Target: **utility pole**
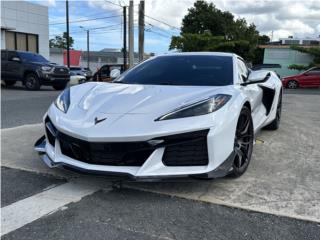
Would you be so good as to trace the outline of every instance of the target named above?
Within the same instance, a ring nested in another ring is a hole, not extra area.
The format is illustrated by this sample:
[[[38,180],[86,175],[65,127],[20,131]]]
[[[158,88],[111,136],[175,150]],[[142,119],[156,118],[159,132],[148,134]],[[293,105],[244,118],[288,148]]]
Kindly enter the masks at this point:
[[[134,7],[133,0],[130,0],[129,9],[129,68],[133,67],[134,63]]]
[[[140,0],[139,9],[139,62],[142,62],[144,58],[144,27],[144,23],[145,13],[144,15],[145,7],[144,0]]]
[[[89,45],[89,29],[87,29],[86,33],[87,31],[87,65],[88,71],[90,68],[90,61],[89,56],[90,58]]]
[[[89,60],[90,56],[89,43],[89,39],[90,31],[89,29],[85,29],[83,26],[79,26],[80,28],[86,31],[87,37],[87,67],[89,70],[90,66],[90,58]]]
[[[66,27],[67,37],[66,41],[67,45],[67,65],[69,69],[70,67],[70,48],[69,43],[70,45],[69,40],[69,4],[68,0],[66,0]]]
[[[127,15],[126,6],[124,6],[123,9],[123,66],[124,64],[123,69],[126,70],[127,66]]]

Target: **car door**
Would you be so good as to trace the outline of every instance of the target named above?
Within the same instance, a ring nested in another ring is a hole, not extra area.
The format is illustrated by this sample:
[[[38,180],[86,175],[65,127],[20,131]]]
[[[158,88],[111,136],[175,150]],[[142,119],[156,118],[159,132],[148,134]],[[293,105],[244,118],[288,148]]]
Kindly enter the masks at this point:
[[[262,124],[266,117],[266,112],[264,107],[262,103],[263,92],[261,88],[256,84],[249,84],[251,85],[242,86],[242,88],[245,93],[248,97],[250,102],[254,127],[255,129],[260,125]],[[237,60],[238,76],[240,83],[246,81],[248,77],[250,72],[246,65],[242,59],[238,58]]]
[[[14,80],[19,80],[22,66],[21,58],[19,56],[15,51],[7,51],[7,60],[8,60],[6,68],[8,78]]]
[[[312,68],[312,69],[304,74],[305,80],[305,86],[311,87],[315,87],[320,86],[320,68]]]

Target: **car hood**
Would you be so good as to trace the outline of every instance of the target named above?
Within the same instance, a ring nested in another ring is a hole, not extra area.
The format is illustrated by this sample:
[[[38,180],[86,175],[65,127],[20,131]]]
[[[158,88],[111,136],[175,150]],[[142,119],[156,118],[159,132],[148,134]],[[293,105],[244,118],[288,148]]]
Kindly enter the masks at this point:
[[[76,87],[75,91],[71,90],[71,97],[78,98],[75,102],[71,98],[71,103],[78,104],[78,107],[85,111],[112,114],[135,114],[158,113],[164,113],[187,104],[193,103],[218,93],[232,94],[232,86],[217,87],[205,86],[174,86],[152,85],[140,85],[136,84],[132,85],[128,84],[104,83],[88,83]],[[82,97],[78,97],[80,93]],[[88,89],[85,92],[84,89]]]
[[[47,62],[37,62],[34,61],[30,62],[26,62],[29,63],[40,66],[44,66],[57,67],[62,67],[66,68],[65,66],[56,64],[55,63]]]

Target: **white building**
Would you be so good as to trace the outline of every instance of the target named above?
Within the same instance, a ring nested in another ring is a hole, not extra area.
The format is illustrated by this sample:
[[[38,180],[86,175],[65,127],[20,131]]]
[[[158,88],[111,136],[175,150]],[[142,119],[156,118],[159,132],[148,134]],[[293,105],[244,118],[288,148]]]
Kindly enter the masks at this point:
[[[35,52],[40,54],[49,60],[49,36],[48,13],[48,7],[24,1],[1,1],[1,49],[6,49],[26,51]]]

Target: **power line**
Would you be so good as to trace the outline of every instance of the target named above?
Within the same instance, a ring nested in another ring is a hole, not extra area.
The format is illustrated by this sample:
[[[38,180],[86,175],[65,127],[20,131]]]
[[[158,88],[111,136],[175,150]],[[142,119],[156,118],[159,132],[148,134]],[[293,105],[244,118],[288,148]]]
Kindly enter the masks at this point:
[[[84,20],[88,19],[89,17],[96,16],[94,17],[101,15],[109,14],[110,13],[119,12],[119,10],[109,10],[106,12],[107,11],[101,12],[97,12],[99,13],[87,15],[79,18],[74,19],[73,21]],[[55,24],[60,22],[58,21],[59,22],[52,21],[54,22],[50,22],[50,24]]]
[[[162,28],[154,25],[148,22],[145,23],[150,26],[152,28],[156,28],[161,31],[169,34],[172,34],[172,32],[169,32],[169,31]]]
[[[122,16],[123,15],[112,15],[114,16],[109,16],[97,18],[95,18],[83,20],[69,21],[69,23],[84,22],[96,20],[111,18],[114,18]],[[50,25],[58,25],[65,24],[65,22],[59,22],[61,23],[57,23],[49,24]]]
[[[146,29],[147,32],[151,32],[158,35],[163,37],[166,38],[170,38],[172,37],[158,32],[153,31],[155,30],[150,29]]]
[[[112,2],[113,1],[104,0],[104,2],[114,5],[118,7],[121,7],[122,9],[123,6],[119,4]]]
[[[116,25],[111,25],[103,27],[94,28],[88,29],[86,29],[92,32],[90,33],[98,33],[100,32],[95,32],[96,30],[105,29],[109,30],[113,30],[112,26],[113,27],[115,27],[121,25],[119,24],[114,24]],[[73,31],[69,33],[71,34],[83,33],[83,30],[77,30],[79,31]],[[51,34],[48,36],[63,36],[63,34]],[[120,28],[116,28],[117,30]],[[111,28],[111,29],[108,28],[112,27]]]
[[[161,20],[156,19],[147,15],[144,16],[146,17],[153,20],[161,23],[170,27],[171,28],[175,29],[180,30],[180,28],[176,27]]]

